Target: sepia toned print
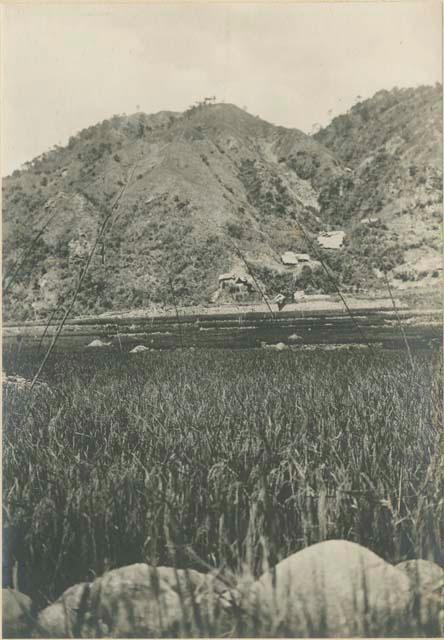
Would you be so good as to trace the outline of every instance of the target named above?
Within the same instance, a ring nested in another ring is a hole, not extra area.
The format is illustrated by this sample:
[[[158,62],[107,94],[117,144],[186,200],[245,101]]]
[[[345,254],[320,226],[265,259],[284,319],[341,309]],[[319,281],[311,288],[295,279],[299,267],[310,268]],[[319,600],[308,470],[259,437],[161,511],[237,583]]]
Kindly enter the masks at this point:
[[[348,637],[441,637],[444,633],[444,446],[442,398],[442,3],[434,2],[252,2],[2,3],[2,274],[3,326],[2,625],[5,638]]]

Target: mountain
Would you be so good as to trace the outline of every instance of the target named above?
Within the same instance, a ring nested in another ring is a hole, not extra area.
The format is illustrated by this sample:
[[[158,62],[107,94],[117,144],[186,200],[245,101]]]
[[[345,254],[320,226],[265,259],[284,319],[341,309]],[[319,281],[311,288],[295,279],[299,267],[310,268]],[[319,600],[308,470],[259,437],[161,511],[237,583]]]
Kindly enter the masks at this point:
[[[337,158],[349,168],[349,180],[342,186],[332,181],[321,197],[321,206],[324,214],[334,222],[349,224],[349,252],[367,251],[369,256],[374,255],[373,243],[380,245],[381,238],[398,255],[397,265],[385,265],[392,267],[391,275],[395,287],[437,283],[437,276],[442,267],[442,85],[438,84],[433,87],[426,86],[413,89],[397,89],[379,92],[372,98],[355,104],[348,113],[335,118],[330,125],[316,134],[315,139],[332,151]],[[378,233],[378,227],[372,229],[361,225],[353,226],[353,222],[363,217],[377,217],[384,234]]]
[[[394,283],[406,283],[396,270],[429,259],[432,251],[438,255],[436,227],[441,215],[442,172],[440,163],[442,87],[380,92],[370,100],[358,104],[312,138],[298,130],[275,126],[230,104],[200,104],[182,113],[168,112],[117,116],[79,132],[66,146],[50,150],[3,180],[3,230],[4,318],[21,320],[45,317],[70,300],[101,225],[129,175],[133,175],[94,256],[73,311],[77,314],[136,308],[156,308],[173,304],[188,305],[208,302],[219,287],[218,275],[229,271],[248,272],[267,295],[303,288],[316,293],[334,290],[333,282],[318,265],[322,256],[344,291],[378,286],[378,269],[388,269]],[[321,249],[316,241],[319,232],[339,228],[347,232],[344,248],[336,252]],[[297,267],[282,265],[281,254],[288,251],[310,253],[311,264]],[[257,290],[219,291],[219,302],[259,298]],[[410,243],[409,226],[416,223],[416,239]],[[361,223],[361,217],[379,217],[378,223]]]

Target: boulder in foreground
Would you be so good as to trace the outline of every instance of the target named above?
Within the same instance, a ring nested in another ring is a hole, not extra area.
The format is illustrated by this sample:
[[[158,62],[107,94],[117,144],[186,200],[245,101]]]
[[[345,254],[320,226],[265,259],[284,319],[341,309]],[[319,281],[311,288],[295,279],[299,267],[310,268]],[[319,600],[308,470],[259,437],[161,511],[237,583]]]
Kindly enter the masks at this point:
[[[352,637],[378,635],[392,635],[397,632],[408,610],[410,585],[407,576],[364,547],[344,540],[332,540],[315,544],[279,562],[274,569],[263,575],[254,585],[250,606],[261,609],[261,618],[265,616],[269,630],[280,635],[296,635]]]
[[[41,612],[38,620],[41,634],[45,637],[79,637],[84,638],[107,637],[121,638],[138,637],[142,638],[207,634],[203,633],[208,615],[221,617],[227,605],[226,588],[215,577],[192,570],[179,570],[169,567],[155,567],[140,563],[109,571],[90,584],[80,584],[70,588],[54,603]]]
[[[436,563],[420,559],[406,561],[395,565],[397,569],[403,571],[408,577],[410,581],[411,593],[411,608],[414,615],[418,618],[421,625],[426,631],[428,635],[444,635],[444,569]]]
[[[32,609],[32,603],[30,598],[24,594],[14,589],[2,588],[2,638],[26,638],[31,637],[35,622]]]
[[[88,612],[90,583],[79,583],[67,589],[58,600],[41,611],[38,617],[39,634],[43,637],[61,638],[70,637],[78,637],[82,629],[84,629],[88,626],[90,619],[90,612]]]
[[[403,571],[410,579],[412,584],[417,584],[422,589],[433,592],[444,589],[444,569],[436,563],[430,561],[419,559],[415,559],[402,562],[396,565],[396,568]]]

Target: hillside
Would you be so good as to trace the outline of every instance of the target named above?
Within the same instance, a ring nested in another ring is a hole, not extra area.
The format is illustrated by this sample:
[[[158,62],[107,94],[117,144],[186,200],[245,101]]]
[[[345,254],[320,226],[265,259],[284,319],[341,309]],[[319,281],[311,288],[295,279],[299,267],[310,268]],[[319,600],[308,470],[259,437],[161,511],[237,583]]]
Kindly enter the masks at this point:
[[[320,197],[324,213],[334,222],[349,223],[349,250],[358,253],[364,246],[369,256],[373,253],[372,243],[391,240],[393,249],[399,256],[392,275],[394,287],[402,287],[434,283],[442,266],[442,238],[441,233],[442,211],[442,85],[431,87],[420,87],[416,89],[399,89],[378,92],[373,98],[355,104],[348,113],[335,118],[330,125],[314,136],[316,140],[331,150],[349,169],[349,178],[343,187],[338,183],[330,183],[329,190]],[[378,222],[375,228],[352,224],[363,218],[377,218]]]
[[[402,91],[382,92],[334,121],[313,139],[298,130],[276,127],[229,104],[199,105],[183,113],[163,112],[153,115],[116,116],[72,136],[67,146],[49,151],[3,180],[3,274],[7,289],[4,298],[4,318],[22,320],[48,316],[59,305],[66,304],[73,292],[100,225],[135,164],[134,175],[84,281],[74,312],[78,314],[115,310],[209,303],[218,287],[218,275],[229,271],[250,272],[269,296],[302,288],[312,292],[331,292],[334,284],[319,267],[318,258],[323,256],[345,291],[378,286],[376,269],[387,268],[396,286],[399,267],[410,268],[411,256],[429,261],[431,251],[438,254],[441,207],[441,87]],[[346,230],[345,248],[336,252],[319,249],[315,239],[320,231],[338,228]],[[310,253],[312,263],[301,268],[282,265],[281,254],[288,250]],[[219,302],[261,299],[254,288],[220,293]],[[360,223],[362,215],[381,218],[375,226]],[[8,283],[19,261],[21,266],[10,287]],[[417,225],[414,239],[409,229],[411,224]]]

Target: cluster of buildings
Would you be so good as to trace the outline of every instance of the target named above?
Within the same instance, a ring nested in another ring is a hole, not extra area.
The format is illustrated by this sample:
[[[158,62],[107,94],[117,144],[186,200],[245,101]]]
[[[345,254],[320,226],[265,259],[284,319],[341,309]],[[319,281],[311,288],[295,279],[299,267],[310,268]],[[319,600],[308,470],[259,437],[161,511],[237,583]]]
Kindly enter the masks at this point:
[[[257,287],[253,277],[241,271],[234,270],[227,273],[221,274],[218,279],[219,286],[218,289],[212,297],[212,302],[216,302],[224,292],[234,295],[239,294],[249,295],[257,291]],[[320,267],[321,263],[317,260],[312,259],[308,253],[295,252],[290,250],[285,252],[281,255],[281,261],[284,266],[296,268],[295,274],[298,268],[310,267],[313,271]],[[340,230],[321,232],[317,237],[317,241],[319,246],[325,249],[338,250],[343,247],[345,232]],[[277,304],[280,310],[286,303],[286,298],[282,293],[278,293],[271,301],[272,304]],[[305,299],[305,294],[304,290],[296,290],[293,295],[294,302],[299,302]]]

